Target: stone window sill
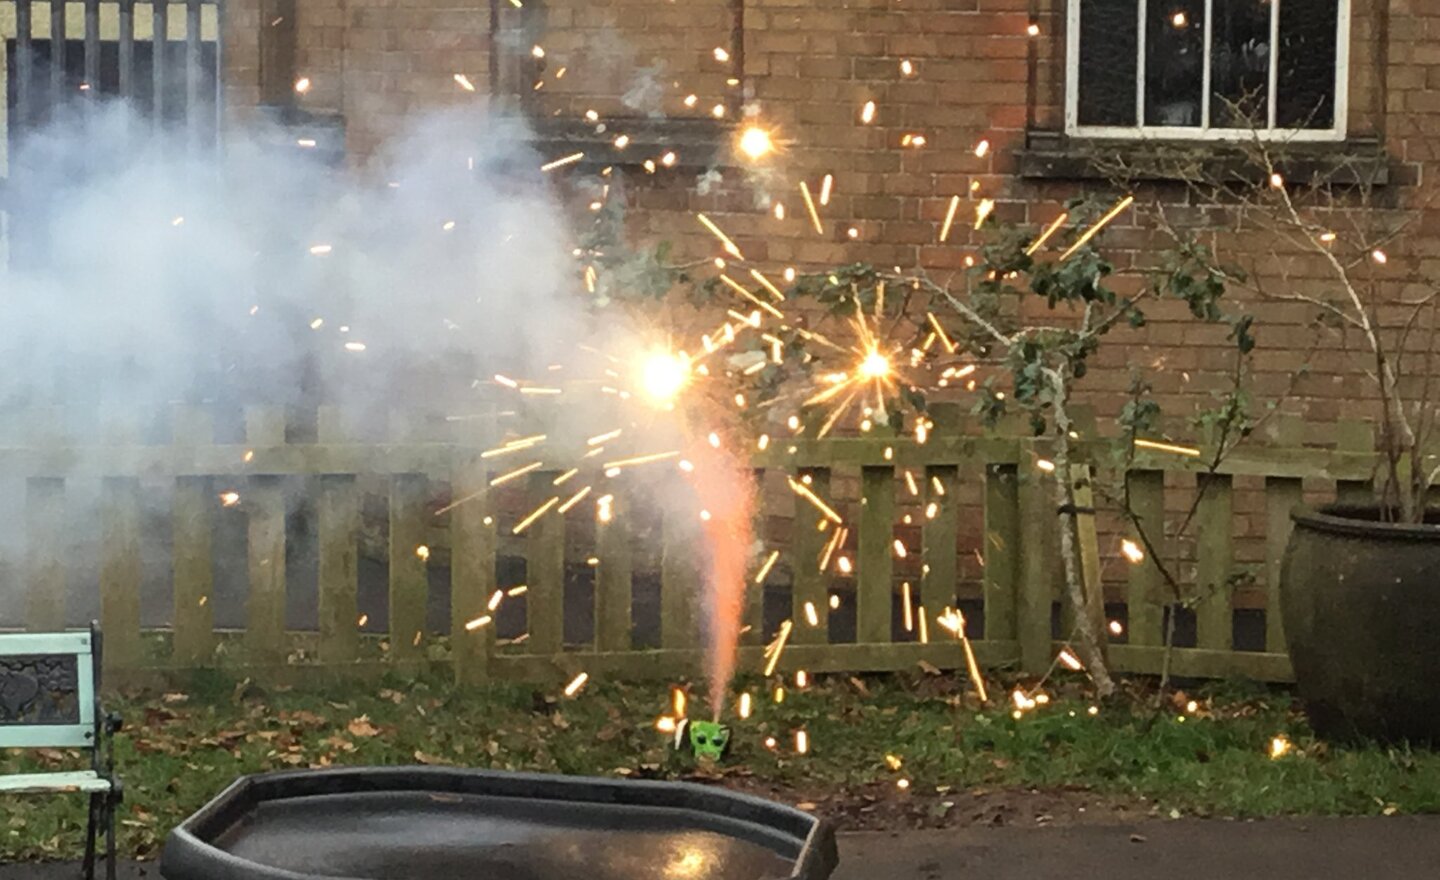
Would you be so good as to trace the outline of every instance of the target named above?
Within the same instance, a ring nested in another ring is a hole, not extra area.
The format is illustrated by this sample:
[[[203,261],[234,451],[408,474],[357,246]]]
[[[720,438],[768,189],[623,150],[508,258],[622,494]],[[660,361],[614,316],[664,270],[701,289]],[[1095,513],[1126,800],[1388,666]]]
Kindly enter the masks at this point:
[[[576,164],[588,167],[640,168],[647,159],[659,166],[664,155],[673,152],[676,162],[670,167],[691,170],[735,165],[733,143],[736,133],[735,123],[724,120],[631,117],[627,118],[608,118],[595,123],[570,118],[528,119],[533,132],[532,144],[547,163],[583,151],[585,157]],[[622,135],[628,139],[622,148],[615,143]]]
[[[1060,132],[1033,130],[1027,133],[1025,147],[1018,153],[1019,171],[1021,178],[1059,180],[1112,180],[1117,169],[1124,169],[1123,176],[1136,181],[1183,181],[1187,175],[1180,169],[1197,166],[1207,177],[1254,181],[1261,171],[1242,146],[1213,142],[1097,140],[1071,138]],[[1358,137],[1335,143],[1293,143],[1275,146],[1277,155],[1283,151],[1283,173],[1287,179],[1296,183],[1325,177],[1336,184],[1382,186],[1404,182],[1377,139]]]

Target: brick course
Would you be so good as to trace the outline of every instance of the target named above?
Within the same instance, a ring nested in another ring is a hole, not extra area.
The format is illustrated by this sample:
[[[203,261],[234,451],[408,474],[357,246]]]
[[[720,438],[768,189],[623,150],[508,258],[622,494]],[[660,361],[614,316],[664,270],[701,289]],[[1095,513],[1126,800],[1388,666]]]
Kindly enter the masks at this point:
[[[863,259],[943,273],[957,270],[976,243],[964,204],[948,244],[936,240],[952,194],[996,198],[999,218],[1043,224],[1072,196],[1106,189],[1097,183],[1024,180],[1015,174],[1028,123],[1051,131],[1064,125],[1065,0],[745,0],[743,41],[733,44],[731,0],[524,0],[524,9],[500,2],[501,91],[536,115],[577,117],[592,108],[607,117],[653,111],[676,116],[706,116],[717,102],[734,114],[742,94],[787,144],[771,175],[726,171],[726,191],[703,196],[688,188],[692,179],[639,179],[631,189],[633,230],[640,239],[672,238],[696,255],[710,255],[713,242],[697,230],[689,212],[709,210],[749,254],[802,269]],[[454,0],[301,0],[298,24],[299,71],[316,84],[302,104],[346,115],[353,161],[361,165],[382,141],[428,109],[485,101],[490,88],[490,8]],[[1398,182],[1382,195],[1391,208],[1418,205],[1440,159],[1440,5],[1429,0],[1354,0],[1348,122],[1352,135],[1380,139]],[[1080,393],[1103,417],[1123,406],[1128,363],[1144,366],[1167,411],[1180,415],[1208,402],[1228,361],[1224,334],[1190,324],[1181,307],[1153,307],[1149,327],[1112,333]],[[1297,303],[1248,302],[1258,315],[1254,386],[1260,396],[1282,393],[1303,364],[1312,367],[1283,406],[1319,424],[1370,411],[1365,358],[1328,344],[1311,357],[1313,309]],[[1374,274],[1386,297],[1422,295],[1440,268],[1440,211],[1429,211],[1405,236],[1389,245],[1390,262]],[[231,3],[227,75],[232,104],[242,107],[254,91],[257,0]],[[1302,284],[1312,291],[1327,283],[1327,267],[1313,255],[1289,254],[1280,262],[1223,230],[1214,234],[1217,245],[1252,260],[1272,283]],[[1148,221],[1131,213],[1106,234],[1103,245],[1120,266],[1144,265],[1157,240]],[[1195,204],[1176,186],[1141,187],[1140,202],[1165,201],[1171,220],[1199,228],[1224,217]],[[794,186],[829,173],[836,184],[825,236],[814,235]],[[1236,493],[1236,517],[1263,524],[1263,503],[1254,490]],[[715,60],[716,46],[745,58],[743,83],[728,85],[736,66]],[[787,206],[787,220],[776,220],[756,188]],[[872,99],[878,106],[873,126],[859,123],[860,107]],[[461,71],[475,82],[478,94],[464,93],[452,80]],[[532,43],[547,48],[543,71],[528,54]],[[1403,312],[1386,308],[1380,323],[1394,329]],[[1257,544],[1240,542],[1241,559],[1257,560]],[[905,135],[924,135],[922,150],[901,146]],[[972,149],[983,138],[991,145],[982,159]],[[861,231],[855,243],[844,236],[851,224]],[[1025,34],[1033,20],[1040,36]]]

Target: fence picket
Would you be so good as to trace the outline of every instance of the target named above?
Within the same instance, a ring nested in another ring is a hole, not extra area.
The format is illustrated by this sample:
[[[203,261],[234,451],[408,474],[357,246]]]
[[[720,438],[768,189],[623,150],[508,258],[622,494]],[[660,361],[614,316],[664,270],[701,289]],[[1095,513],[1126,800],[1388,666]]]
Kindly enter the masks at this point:
[[[528,591],[526,595],[527,622],[531,649],[541,653],[559,654],[564,648],[565,536],[565,519],[552,507],[526,528],[527,541],[526,546]],[[557,495],[554,480],[558,474],[549,472],[537,472],[531,481],[530,505],[538,507]]]
[[[27,600],[26,622],[29,629],[36,631],[57,630],[63,628],[65,620],[66,572],[63,560],[68,536],[65,526],[65,483],[63,479],[45,478],[30,478],[27,482],[26,498],[27,542]]]
[[[323,662],[351,663],[358,659],[359,640],[357,595],[358,587],[358,558],[357,537],[360,525],[360,507],[356,476],[348,473],[326,473],[319,477],[318,523],[319,655]],[[333,407],[321,407],[318,416],[318,441],[323,444],[342,443],[348,436],[346,414]]]
[[[1335,425],[1337,450],[1352,453],[1373,454],[1375,450],[1375,431],[1373,423],[1356,420],[1341,420]],[[1361,505],[1373,504],[1375,500],[1375,491],[1370,480],[1339,480],[1336,487],[1336,499],[1338,503]]]
[[[1162,551],[1166,546],[1164,515],[1164,471],[1131,471],[1126,477],[1132,510],[1139,522],[1139,527],[1132,523],[1127,528],[1126,535],[1146,556],[1141,562],[1128,564],[1127,606],[1128,644],[1140,646],[1163,645],[1163,620],[1162,609],[1167,601],[1163,576],[1140,533],[1141,528],[1153,546]]]
[[[860,515],[857,560],[857,643],[885,643],[891,641],[893,612],[893,533],[895,494],[895,474],[892,466],[862,468],[862,503]],[[953,594],[953,571],[950,590]]]
[[[172,497],[173,661],[180,666],[202,666],[212,661],[215,647],[212,600],[213,586],[212,523],[213,507],[221,503],[211,478],[202,476],[182,476],[176,478]],[[173,410],[173,444],[178,454],[200,455],[198,450],[213,443],[213,425],[209,413],[197,407],[179,406]]]
[[[660,624],[661,648],[688,648],[696,645],[695,605],[698,582],[692,546],[697,525],[681,524],[672,516],[662,517],[661,528],[662,534]]]
[[[1017,636],[1020,648],[1021,670],[1033,674],[1043,674],[1051,663],[1051,611],[1055,588],[1055,571],[1052,562],[1055,552],[1051,548],[1056,543],[1054,506],[1049,480],[1054,477],[1035,465],[1040,458],[1038,443],[1033,440],[1024,440],[1020,442],[1019,489],[1020,545],[1020,576],[1017,592]]]
[[[612,492],[610,521],[596,522],[596,541],[599,569],[596,575],[595,606],[595,644],[598,651],[629,651],[632,647],[633,569],[631,539],[623,520],[625,513],[625,498],[619,491]]]
[[[140,487],[138,479],[123,477],[102,478],[101,497],[101,516],[102,532],[100,590],[100,620],[105,639],[103,658],[106,670],[132,668],[140,664],[140,594],[142,571],[140,548]],[[138,441],[138,425],[123,413],[108,413],[103,426],[104,440],[111,445],[134,446]]]
[[[1197,602],[1196,609],[1198,646],[1203,649],[1229,650],[1233,642],[1232,592],[1229,583],[1233,553],[1232,529],[1233,525],[1232,479],[1227,475],[1216,474],[1197,478],[1197,491],[1203,492],[1196,515],[1195,527],[1197,560],[1196,581]]]
[[[828,521],[825,532],[818,530],[823,518],[809,501],[797,496],[794,501],[795,512],[791,525],[792,618],[793,629],[789,640],[797,644],[823,644],[829,641],[828,585],[829,573],[836,564],[835,558],[845,552],[842,546],[832,551],[828,570],[821,571],[820,566],[826,545],[836,533],[837,524]],[[803,483],[805,476],[810,478],[809,489],[828,503],[831,473],[827,467],[796,471],[793,478]],[[817,625],[810,627],[805,610],[807,602],[816,609]]]
[[[957,552],[959,518],[958,513],[957,488],[959,483],[958,470],[955,466],[932,466],[925,470],[925,497],[927,504],[936,504],[936,515],[932,518],[926,515],[922,522],[922,573],[919,603],[930,609],[938,610],[956,603],[958,573]],[[938,481],[941,491],[935,490]]]
[[[492,501],[486,491],[487,475],[483,461],[474,452],[457,457],[451,477],[452,504],[458,505],[449,511],[451,556],[451,641],[456,680],[463,684],[477,683],[489,677],[489,662],[493,651],[495,624],[487,603],[497,588],[496,565],[497,535]],[[492,617],[492,622],[482,623],[485,615]]]
[[[286,656],[285,617],[287,578],[286,555],[286,502],[281,478],[260,473],[249,478],[243,504],[247,515],[247,546],[249,585],[246,607],[247,623],[245,649],[251,662],[262,664],[282,662]],[[250,407],[245,412],[246,443],[253,448],[282,446],[285,441],[285,410],[279,407]],[[252,457],[252,465],[263,469],[264,462],[255,462]]]
[[[1014,465],[991,465],[986,468],[984,511],[984,540],[982,552],[985,626],[985,639],[990,640],[1007,640],[1017,638],[1017,593],[1015,581],[1019,573],[1021,532],[1019,508],[1019,478]]]

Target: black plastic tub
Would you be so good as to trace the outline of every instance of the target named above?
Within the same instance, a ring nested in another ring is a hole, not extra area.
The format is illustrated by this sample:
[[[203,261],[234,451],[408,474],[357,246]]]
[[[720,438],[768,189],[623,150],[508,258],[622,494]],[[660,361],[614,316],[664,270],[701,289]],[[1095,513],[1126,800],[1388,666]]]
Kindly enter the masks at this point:
[[[693,784],[599,779],[430,767],[399,767],[280,772],[243,777],[175,829],[165,844],[160,870],[167,880],[465,880],[827,880],[838,861],[833,830],[808,813],[760,799]]]

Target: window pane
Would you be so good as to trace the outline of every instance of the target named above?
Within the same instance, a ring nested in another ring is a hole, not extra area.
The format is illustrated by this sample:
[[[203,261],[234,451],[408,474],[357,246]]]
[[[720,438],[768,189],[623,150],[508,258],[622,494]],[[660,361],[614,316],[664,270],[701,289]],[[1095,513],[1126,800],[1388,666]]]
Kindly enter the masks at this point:
[[[1146,124],[1153,126],[1199,126],[1201,121],[1204,39],[1204,0],[1149,0],[1146,30]]]
[[[1338,0],[1284,0],[1280,7],[1280,21],[1277,120],[1278,127],[1327,129],[1334,127],[1337,54]]]
[[[1266,0],[1214,0],[1212,34],[1211,126],[1216,128],[1263,129],[1268,127],[1269,70],[1271,57],[1271,3]],[[1284,0],[1282,8],[1289,7],[1294,0]]]
[[[1138,48],[1137,0],[1081,0],[1078,116],[1080,125],[1132,126],[1136,124],[1136,95]]]

